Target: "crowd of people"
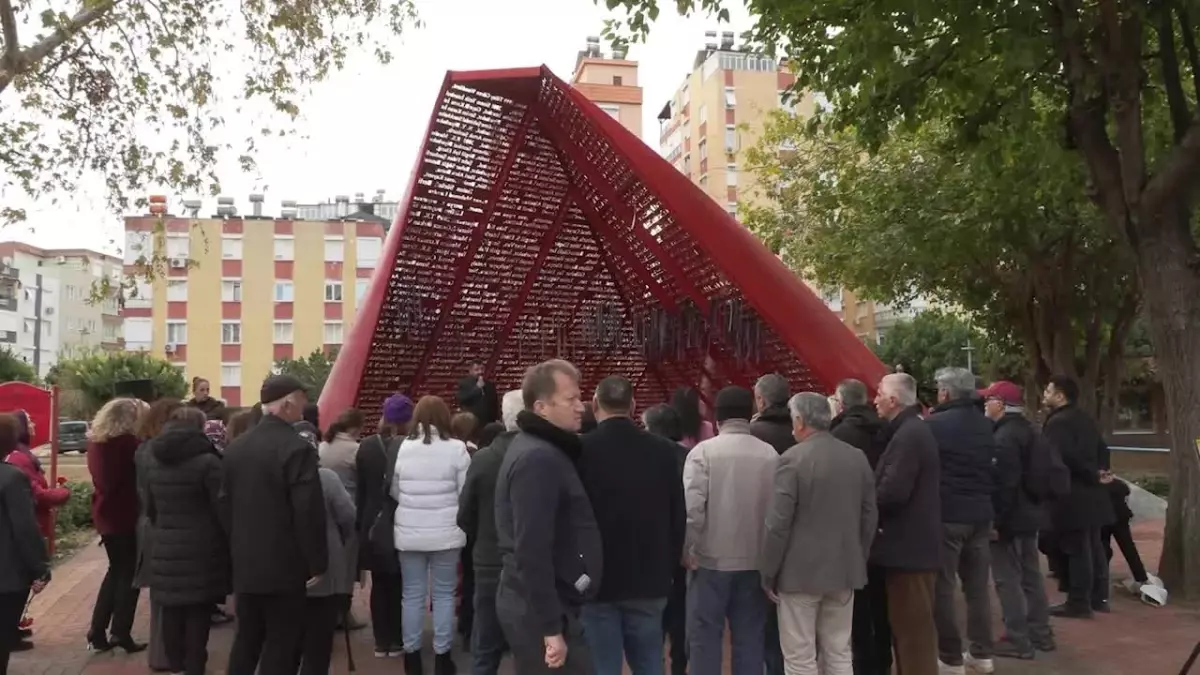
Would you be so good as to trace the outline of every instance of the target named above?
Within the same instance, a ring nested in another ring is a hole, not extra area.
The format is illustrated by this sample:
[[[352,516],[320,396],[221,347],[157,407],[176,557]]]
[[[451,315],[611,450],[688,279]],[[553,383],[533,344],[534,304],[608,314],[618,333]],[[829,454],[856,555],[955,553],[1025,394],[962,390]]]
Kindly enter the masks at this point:
[[[575,366],[553,359],[529,368],[520,388],[500,396],[479,363],[471,363],[452,404],[436,396],[390,395],[380,407],[378,428],[366,429],[367,411],[347,409],[323,427],[301,381],[284,374],[266,378],[255,408],[234,412],[208,395],[208,383],[197,377],[191,400],[114,398],[101,409],[90,427],[87,459],[95,489],[91,514],[110,563],[95,602],[86,648],[148,653],[151,670],[202,675],[207,667],[210,628],[237,619],[227,670],[232,675],[327,675],[337,631],[366,627],[350,610],[355,584],[369,585],[374,657],[401,659],[408,675],[425,671],[424,631],[431,621],[434,674],[453,675],[456,625],[476,675],[496,675],[506,654],[520,673],[653,674],[721,674],[728,628],[733,675],[885,675],[895,666],[905,675],[993,673],[996,658],[1027,660],[1056,647],[1050,618],[1085,619],[1108,610],[1110,540],[1115,537],[1133,572],[1130,589],[1164,599],[1160,580],[1144,571],[1129,531],[1128,487],[1109,472],[1107,448],[1070,378],[1052,378],[1041,399],[1048,413],[1040,431],[1029,417],[1022,388],[1004,380],[978,391],[974,374],[956,367],[937,372],[937,404],[924,407],[912,376],[894,372],[878,382],[873,402],[864,383],[845,379],[831,395],[792,391],[783,375],[765,374],[751,389],[728,385],[710,397],[683,387],[666,402],[641,407],[630,379],[610,375],[585,395]],[[29,598],[51,581],[44,540],[53,532],[52,509],[69,498],[69,487],[50,486],[29,444],[32,421],[21,412],[0,419],[0,626],[17,626]],[[150,641],[134,640],[133,621],[142,587],[150,591]],[[1039,555],[1045,554],[1065,600],[1049,605]],[[10,650],[32,647],[28,632],[0,640],[0,666],[6,668]],[[992,629],[991,584],[1000,601],[1004,632]],[[966,621],[957,617],[957,589],[965,595]],[[233,616],[222,608],[232,594]]]

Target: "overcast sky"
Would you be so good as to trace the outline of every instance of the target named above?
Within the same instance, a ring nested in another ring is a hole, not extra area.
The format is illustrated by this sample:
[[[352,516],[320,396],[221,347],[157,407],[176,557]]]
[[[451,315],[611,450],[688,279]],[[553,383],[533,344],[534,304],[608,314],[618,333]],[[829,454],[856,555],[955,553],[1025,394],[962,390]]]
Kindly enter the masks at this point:
[[[297,129],[309,138],[260,143],[257,172],[245,175],[231,163],[221,171],[223,193],[235,197],[240,211],[248,210],[247,195],[258,190],[266,194],[265,213],[278,213],[280,200],[325,201],[337,195],[386,191],[389,200],[401,197],[445,71],[547,65],[560,77],[570,78],[577,55],[588,35],[599,35],[607,11],[588,0],[416,0],[425,26],[410,32],[394,46],[395,59],[389,66],[380,66],[369,57],[355,58],[346,69],[317,90],[303,105],[304,116]],[[640,83],[644,90],[644,133],[651,146],[657,148],[657,113],[689,72],[696,50],[703,47],[705,30],[744,30],[746,15],[735,13],[731,28],[701,15],[684,20],[665,9],[646,44],[632,46],[629,57],[640,62]],[[30,212],[27,226],[12,226],[0,239],[17,239],[44,247],[83,247],[116,253],[123,241],[121,218],[106,210],[102,187],[85,187],[75,196],[60,195],[56,206],[23,204]]]

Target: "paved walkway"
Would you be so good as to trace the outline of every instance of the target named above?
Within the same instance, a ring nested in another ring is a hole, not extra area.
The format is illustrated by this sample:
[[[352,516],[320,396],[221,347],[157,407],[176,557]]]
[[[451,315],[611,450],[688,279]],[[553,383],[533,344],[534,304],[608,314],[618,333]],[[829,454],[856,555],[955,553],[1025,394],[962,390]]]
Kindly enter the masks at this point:
[[[1127,675],[1140,672],[1149,675],[1175,675],[1200,637],[1200,612],[1173,606],[1158,609],[1143,605],[1120,590],[1114,588],[1113,613],[1090,621],[1056,621],[1059,650],[1030,662],[997,662],[997,672],[1006,675]],[[35,619],[37,649],[12,656],[11,675],[140,675],[147,672],[145,655],[110,654],[91,656],[84,651],[85,635],[95,592],[107,566],[103,550],[94,544],[84,547],[73,559],[56,568],[54,582],[31,604],[30,613]],[[396,675],[403,670],[398,660],[380,660],[372,657],[369,629],[353,633],[352,642],[359,673],[366,675]],[[1149,521],[1135,525],[1134,532],[1145,560],[1154,566],[1161,547],[1162,521]],[[210,673],[225,673],[225,662],[233,634],[233,625],[215,628],[210,643]],[[348,673],[344,644],[339,633],[332,670],[339,675]],[[134,634],[144,639],[148,631],[148,604],[143,597]],[[1119,553],[1113,564],[1113,577],[1120,579],[1128,574]],[[359,616],[367,616],[364,597],[359,594],[356,611]],[[466,655],[459,653],[460,673],[468,672]]]

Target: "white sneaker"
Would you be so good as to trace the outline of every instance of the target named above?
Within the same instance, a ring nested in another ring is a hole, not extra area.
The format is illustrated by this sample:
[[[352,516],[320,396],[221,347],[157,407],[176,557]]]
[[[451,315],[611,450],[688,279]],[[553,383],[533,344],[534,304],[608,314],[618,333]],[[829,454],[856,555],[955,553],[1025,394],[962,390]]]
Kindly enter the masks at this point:
[[[965,675],[965,665],[949,665],[939,660],[938,662],[939,666],[939,675]]]
[[[975,658],[968,651],[963,654],[965,666],[985,675],[991,675],[994,671],[994,661],[990,658]]]
[[[1154,586],[1165,589],[1165,584],[1160,578],[1153,574],[1148,573],[1147,576],[1148,578],[1147,583]]]
[[[1125,579],[1121,582],[1121,586],[1128,592],[1136,596],[1140,591],[1142,584],[1131,577]]]

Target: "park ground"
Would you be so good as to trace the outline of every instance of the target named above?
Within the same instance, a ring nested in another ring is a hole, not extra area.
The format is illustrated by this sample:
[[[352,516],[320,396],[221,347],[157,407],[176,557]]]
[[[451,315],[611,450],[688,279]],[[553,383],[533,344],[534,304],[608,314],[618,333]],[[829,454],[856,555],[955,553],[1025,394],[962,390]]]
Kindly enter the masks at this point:
[[[1089,621],[1056,620],[1059,650],[1029,662],[997,661],[997,673],[1004,675],[1176,675],[1200,637],[1200,610],[1174,603],[1160,609],[1146,605],[1114,586],[1112,613]],[[33,618],[37,649],[13,655],[10,675],[144,675],[147,671],[145,654],[132,655],[116,654],[88,655],[83,646],[94,598],[106,568],[104,550],[92,539],[56,567],[52,584],[31,603],[29,613]],[[366,675],[394,675],[403,669],[396,659],[374,659],[369,629],[351,633],[351,647],[359,673]],[[1134,534],[1143,557],[1153,567],[1161,552],[1162,519],[1151,517],[1135,522]],[[235,624],[214,628],[210,642],[210,674],[224,673]],[[82,456],[64,454],[61,473],[76,481],[88,479]],[[337,675],[348,673],[345,643],[340,633],[336,641],[332,672]],[[143,594],[134,634],[144,640],[148,634],[149,606]],[[1129,575],[1123,559],[1118,553],[1112,564],[1113,579],[1120,580]],[[366,594],[360,589],[356,599],[356,616],[367,617]],[[456,648],[461,673],[469,672],[469,655]],[[513,673],[508,663],[501,673]],[[998,615],[998,604],[993,600],[993,611]],[[998,617],[994,627],[1002,629]]]

